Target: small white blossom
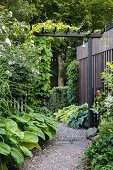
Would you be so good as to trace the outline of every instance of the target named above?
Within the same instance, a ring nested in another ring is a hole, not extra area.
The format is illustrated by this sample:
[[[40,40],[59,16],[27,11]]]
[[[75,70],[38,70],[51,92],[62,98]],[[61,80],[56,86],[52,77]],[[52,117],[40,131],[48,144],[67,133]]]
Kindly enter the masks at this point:
[[[66,47],[69,49],[72,47],[70,46]]]
[[[8,70],[6,70],[6,74],[9,76],[12,76],[12,73]]]
[[[34,44],[34,42],[35,41],[31,40],[31,43]]]
[[[1,28],[5,30],[5,26],[1,26],[3,27]]]
[[[23,56],[22,61],[26,61],[26,58],[24,57]]]
[[[8,64],[11,65],[15,64],[15,61],[8,61]]]
[[[12,11],[9,11],[10,17],[12,17]]]
[[[24,32],[24,29],[21,30]]]
[[[4,48],[2,44],[1,43],[0,48]]]
[[[9,38],[6,38],[5,41],[9,46],[11,46],[11,42]]]

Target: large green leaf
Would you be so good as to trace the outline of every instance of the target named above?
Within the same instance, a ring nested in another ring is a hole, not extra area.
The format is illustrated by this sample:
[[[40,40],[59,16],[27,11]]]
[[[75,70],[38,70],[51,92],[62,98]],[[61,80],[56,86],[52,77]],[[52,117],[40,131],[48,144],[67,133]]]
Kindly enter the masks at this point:
[[[31,118],[27,118],[14,115],[13,118],[14,118],[20,122],[23,123],[27,123],[30,119]]]
[[[82,125],[83,125],[84,119],[83,115],[82,117],[78,119],[79,124]]]
[[[18,126],[16,122],[11,119],[6,119],[5,121],[5,125],[6,129],[10,132],[14,132],[18,131]]]
[[[37,132],[34,133],[38,134],[36,135],[42,138],[44,140],[45,140],[45,136],[43,132],[41,131]]]
[[[12,156],[15,161],[19,166],[23,166],[24,164],[24,156],[21,150],[16,148],[12,148],[11,153]]]
[[[33,157],[33,156],[32,152],[28,150],[25,146],[20,146],[20,148],[26,156]]]
[[[22,143],[23,147],[24,146],[29,150],[34,149],[32,148],[36,148],[40,150],[41,150],[41,148],[39,144],[37,143]]]
[[[9,155],[11,150],[11,147],[5,143],[1,142],[0,143],[0,154],[7,155]]]
[[[52,136],[51,132],[44,131],[44,133],[48,136],[50,140],[53,138],[53,134]]]
[[[9,139],[12,143],[17,144],[18,144],[18,141],[15,137],[11,136],[10,135]]]
[[[23,142],[33,143],[37,143],[39,139],[38,138],[38,137],[35,133],[27,131],[25,131],[24,134],[24,138],[20,140]]]
[[[30,125],[32,126],[27,126],[26,129],[30,131],[38,132],[42,130],[41,129],[34,125]]]
[[[11,119],[6,119],[5,122],[5,126],[7,130],[11,133],[15,134],[16,135],[21,139],[25,138],[24,137],[24,132],[20,131],[18,128],[18,126],[16,122]]]
[[[0,134],[3,135],[7,134],[7,132],[4,128],[0,128]]]
[[[37,113],[33,113],[33,116],[35,116],[35,118],[41,122],[44,122],[44,118],[40,115]]]

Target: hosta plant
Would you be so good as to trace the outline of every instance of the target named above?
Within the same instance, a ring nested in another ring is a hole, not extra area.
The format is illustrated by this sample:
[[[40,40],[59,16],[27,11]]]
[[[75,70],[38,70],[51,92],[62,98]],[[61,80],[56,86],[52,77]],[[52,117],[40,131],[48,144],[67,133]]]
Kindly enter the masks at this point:
[[[80,106],[78,106],[72,105],[68,107],[66,107],[61,110],[60,110],[56,113],[54,113],[56,120],[58,120],[64,123],[73,128],[77,128],[78,129],[80,127],[86,127],[87,129],[88,125],[88,104],[84,104]]]
[[[31,151],[30,150],[34,148],[41,150],[40,144],[41,145],[43,141],[50,139],[52,139],[52,137],[56,135],[56,131],[58,130],[58,126],[57,125],[53,120],[54,119],[45,116],[38,113],[34,113],[33,109],[32,109],[28,106],[25,107],[28,109],[28,112],[23,112],[20,114],[19,112],[17,115],[17,109],[16,111],[15,109],[16,113],[11,114],[6,118],[1,115],[0,118],[0,154],[1,158],[0,161],[1,163],[0,168],[4,167],[7,168],[7,164],[11,163],[12,164],[16,163],[19,167],[23,166],[24,162],[24,155],[32,157],[33,156]]]

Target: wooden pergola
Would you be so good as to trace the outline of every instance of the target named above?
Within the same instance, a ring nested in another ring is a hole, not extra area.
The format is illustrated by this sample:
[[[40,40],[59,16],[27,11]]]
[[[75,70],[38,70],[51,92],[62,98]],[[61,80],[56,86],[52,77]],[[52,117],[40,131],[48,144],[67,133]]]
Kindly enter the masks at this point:
[[[94,29],[91,29],[90,34],[80,33],[80,29],[78,32],[73,33],[69,33],[69,29],[68,27],[65,33],[56,33],[56,26],[53,32],[53,33],[44,32],[44,28],[41,29],[43,30],[39,33],[35,32],[33,32],[33,35],[38,36],[44,36],[59,37],[71,37],[82,38],[87,37],[88,39],[88,121],[89,127],[93,127],[95,126],[94,119],[94,114],[90,109],[93,104],[93,98],[94,98],[92,86],[92,39],[97,38],[101,38],[103,33],[105,32],[105,29],[102,29],[101,32],[95,34],[94,31]]]

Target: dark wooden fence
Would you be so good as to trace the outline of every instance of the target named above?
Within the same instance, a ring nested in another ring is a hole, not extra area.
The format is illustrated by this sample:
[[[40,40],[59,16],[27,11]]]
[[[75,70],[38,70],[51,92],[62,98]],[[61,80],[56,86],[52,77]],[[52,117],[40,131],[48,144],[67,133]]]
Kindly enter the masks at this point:
[[[104,70],[106,66],[106,62],[108,61],[111,62],[113,61],[113,25],[109,26],[106,31],[103,35],[101,39],[93,39],[92,52],[92,86],[95,96],[95,91],[98,89],[103,88],[103,83],[101,79],[101,74]],[[77,59],[79,62],[79,104],[82,104],[88,102],[88,44],[87,42],[85,43],[86,47],[84,49],[81,44],[77,49]]]

